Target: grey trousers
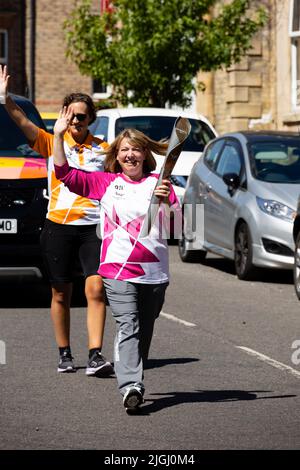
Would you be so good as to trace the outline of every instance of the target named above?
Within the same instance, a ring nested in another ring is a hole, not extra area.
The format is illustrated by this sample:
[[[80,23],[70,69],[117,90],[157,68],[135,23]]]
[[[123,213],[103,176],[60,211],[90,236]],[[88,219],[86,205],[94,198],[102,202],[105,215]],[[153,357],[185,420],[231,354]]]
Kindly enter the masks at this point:
[[[165,294],[168,283],[158,284],[142,284],[103,278],[103,281],[113,316],[116,321],[117,329],[114,346],[114,366],[120,392],[123,396],[128,386],[133,385],[138,385],[144,392],[143,375],[143,363],[148,357],[155,321],[161,310],[164,302]]]

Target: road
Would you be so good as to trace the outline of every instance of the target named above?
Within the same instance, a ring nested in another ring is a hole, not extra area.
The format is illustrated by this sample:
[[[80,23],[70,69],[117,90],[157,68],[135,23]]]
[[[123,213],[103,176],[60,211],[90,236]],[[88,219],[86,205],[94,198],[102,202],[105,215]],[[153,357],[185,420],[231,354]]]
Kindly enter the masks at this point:
[[[150,363],[145,372],[146,400],[139,416],[128,416],[123,408],[114,378],[86,378],[85,371],[87,348],[85,311],[80,291],[74,298],[72,316],[72,348],[78,369],[76,374],[60,375],[56,372],[57,358],[49,312],[50,296],[47,287],[42,285],[13,283],[0,285],[0,339],[6,348],[5,364],[0,364],[1,391],[0,400],[1,412],[0,449],[44,449],[187,450],[300,449],[300,401],[299,397],[300,375],[300,354],[291,345],[297,340],[300,349],[300,304],[295,296],[290,272],[265,271],[257,282],[241,282],[234,276],[232,263],[211,255],[204,264],[183,264],[179,259],[176,246],[170,246],[170,268],[172,277],[162,315],[157,322],[152,346]],[[104,353],[111,360],[115,327],[108,309]]]

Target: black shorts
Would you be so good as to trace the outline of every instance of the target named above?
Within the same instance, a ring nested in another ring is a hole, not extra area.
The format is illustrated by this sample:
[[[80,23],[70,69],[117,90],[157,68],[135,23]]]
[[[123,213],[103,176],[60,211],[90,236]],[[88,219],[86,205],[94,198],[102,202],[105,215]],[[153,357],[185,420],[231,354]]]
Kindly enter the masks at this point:
[[[76,263],[80,262],[83,273],[85,278],[92,275],[96,275],[99,267],[101,242],[96,233],[96,229],[97,225],[70,225],[58,224],[46,219],[45,224],[40,239],[45,265],[51,284],[72,282],[76,271]]]

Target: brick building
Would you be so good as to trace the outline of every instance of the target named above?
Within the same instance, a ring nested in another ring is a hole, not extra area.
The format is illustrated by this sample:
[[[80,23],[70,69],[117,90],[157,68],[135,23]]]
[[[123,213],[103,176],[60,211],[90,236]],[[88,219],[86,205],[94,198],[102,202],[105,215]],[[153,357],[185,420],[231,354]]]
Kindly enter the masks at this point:
[[[265,6],[269,14],[269,21],[253,40],[253,48],[241,62],[226,70],[209,73],[199,73],[199,79],[206,83],[206,91],[198,93],[194,106],[198,112],[205,114],[213,122],[220,133],[227,131],[242,129],[300,129],[300,27],[300,0],[257,0],[256,4]],[[66,59],[63,23],[74,6],[74,0],[0,0],[0,63],[8,63],[11,76],[11,91],[32,97],[41,111],[58,111],[62,97],[72,91],[82,91],[98,97],[106,97],[97,93],[95,82],[89,77],[82,76],[75,65]],[[110,2],[106,0],[93,0],[93,9],[97,15]]]
[[[24,46],[25,38],[25,2],[21,0],[1,0],[0,5],[0,64],[9,64],[10,68],[13,72],[13,75],[11,79],[11,89],[15,91],[15,93],[22,94],[26,93],[25,66]]]
[[[60,107],[63,96],[74,91],[81,91],[86,93],[93,94],[97,97],[103,97],[107,95],[97,93],[96,83],[89,77],[81,75],[76,65],[66,58],[66,49],[63,24],[74,6],[74,0],[0,0],[0,33],[1,37],[0,50],[7,51],[6,56],[1,59],[1,63],[7,63],[11,75],[10,90],[15,93],[29,96],[36,104],[40,111],[57,111]],[[100,14],[101,0],[93,0],[93,6],[95,13]]]

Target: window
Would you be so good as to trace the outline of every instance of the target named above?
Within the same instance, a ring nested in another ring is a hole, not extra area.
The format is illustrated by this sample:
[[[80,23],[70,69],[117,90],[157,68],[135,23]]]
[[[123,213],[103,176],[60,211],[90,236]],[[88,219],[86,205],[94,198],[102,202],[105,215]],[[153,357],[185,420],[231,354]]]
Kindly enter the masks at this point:
[[[204,160],[207,165],[210,169],[213,169],[218,157],[219,157],[221,151],[223,147],[225,140],[222,139],[213,143],[208,147],[204,157]]]
[[[110,97],[111,93],[111,87],[107,86],[100,82],[101,81],[97,79],[93,79],[92,84],[93,95],[93,99],[97,100],[98,99],[106,99]]]
[[[134,116],[129,116],[116,119],[115,130],[115,135],[118,135],[124,128],[134,128],[139,130],[154,140],[168,140],[171,134],[176,118],[175,116],[145,115],[138,115]],[[191,126],[191,131],[187,139],[184,144],[183,149],[185,151],[189,151],[202,152],[206,144],[216,136],[206,123],[200,120],[193,119],[189,119]]]
[[[249,145],[249,151],[251,159],[251,170],[254,177],[259,180],[269,182],[276,183],[299,184],[300,180],[300,146],[299,139],[291,137],[281,140],[278,138],[274,141],[266,141],[254,142]]]
[[[291,0],[290,7],[291,5],[290,16],[290,35],[293,36],[299,36],[300,34],[300,0]]]
[[[109,121],[108,117],[104,116],[99,116],[101,117],[97,117],[95,122],[91,124],[90,129],[91,134],[102,139],[102,140],[107,141],[108,139],[108,125]]]
[[[239,152],[237,146],[236,146],[228,142],[225,146],[217,165],[216,172],[219,176],[223,177],[225,174],[232,173],[240,175],[242,167],[242,160]]]
[[[102,94],[107,92],[107,88],[105,84],[104,86],[101,81],[97,79],[93,79],[93,93],[98,93]]]
[[[290,16],[289,33],[291,40],[291,75],[292,97],[292,108],[294,109],[300,107],[300,0],[290,0]]]
[[[0,64],[7,64],[8,60],[8,34],[6,30],[0,29]]]
[[[9,155],[15,157],[26,156],[35,157],[39,156],[37,152],[33,151],[29,146],[23,133],[12,120],[8,118],[7,112],[3,106],[0,106],[0,157]],[[17,103],[25,113],[30,120],[39,127],[43,126],[42,121],[37,111],[31,102],[26,101],[20,98],[16,100]]]

